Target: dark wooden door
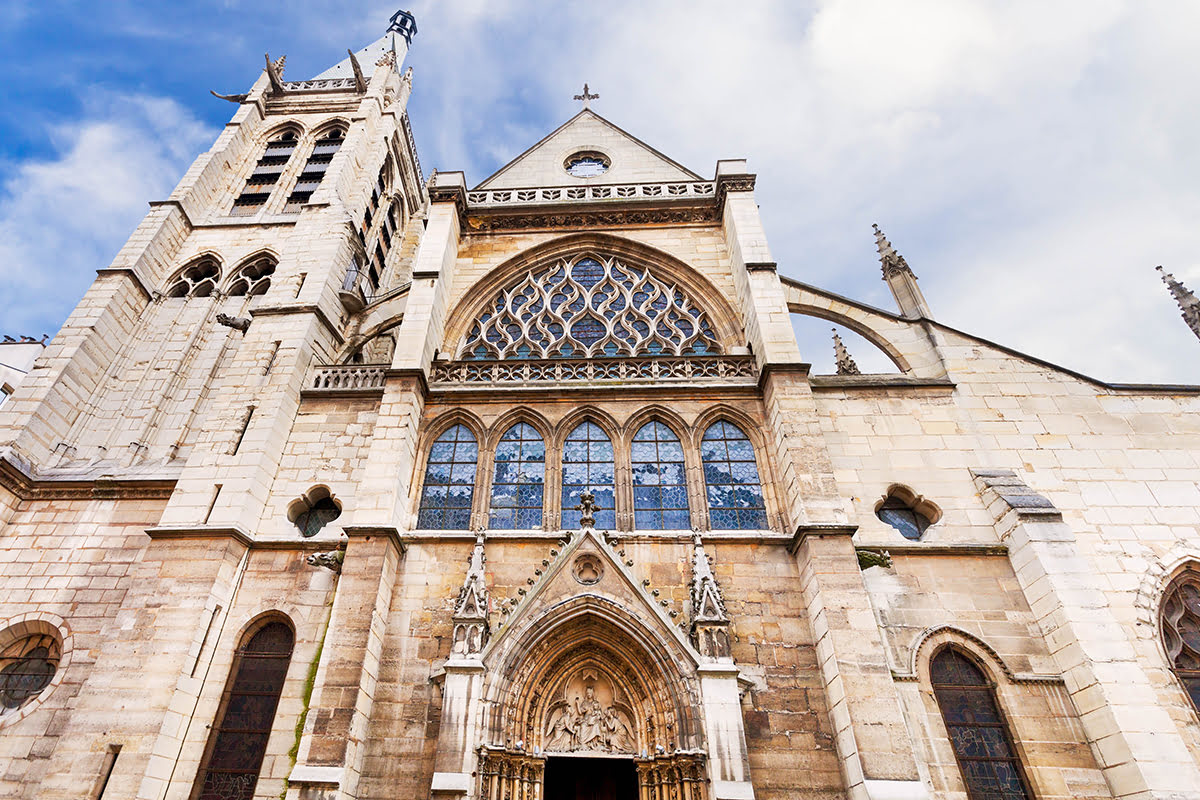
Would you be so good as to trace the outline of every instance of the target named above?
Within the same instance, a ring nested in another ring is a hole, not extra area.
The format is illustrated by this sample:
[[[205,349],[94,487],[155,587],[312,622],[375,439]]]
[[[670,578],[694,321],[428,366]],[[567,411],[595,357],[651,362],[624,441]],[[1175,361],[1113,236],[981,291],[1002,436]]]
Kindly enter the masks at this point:
[[[606,759],[550,757],[547,762],[544,789],[544,800],[637,800],[636,772],[631,759]]]

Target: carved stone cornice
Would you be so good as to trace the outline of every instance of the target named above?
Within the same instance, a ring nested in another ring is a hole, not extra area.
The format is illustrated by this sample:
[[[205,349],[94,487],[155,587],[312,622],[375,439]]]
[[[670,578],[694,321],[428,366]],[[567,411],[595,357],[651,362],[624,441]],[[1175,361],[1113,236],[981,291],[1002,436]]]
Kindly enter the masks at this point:
[[[716,181],[717,208],[718,215],[722,214],[727,196],[729,192],[747,192],[755,190],[756,180],[756,175],[752,173],[744,173],[740,174],[728,174],[718,175]]]
[[[169,499],[176,485],[176,478],[162,478],[123,476],[80,477],[76,476],[33,476],[12,460],[7,453],[0,456],[0,487],[7,489],[22,500],[84,500],[101,499],[124,500],[164,500]]]
[[[554,210],[540,210],[523,213],[499,214],[483,214],[473,213],[467,217],[466,228],[469,232],[487,233],[504,230],[521,230],[581,227],[624,227],[638,225],[712,224],[718,221],[719,215],[711,205],[681,208],[607,208],[572,211]]]

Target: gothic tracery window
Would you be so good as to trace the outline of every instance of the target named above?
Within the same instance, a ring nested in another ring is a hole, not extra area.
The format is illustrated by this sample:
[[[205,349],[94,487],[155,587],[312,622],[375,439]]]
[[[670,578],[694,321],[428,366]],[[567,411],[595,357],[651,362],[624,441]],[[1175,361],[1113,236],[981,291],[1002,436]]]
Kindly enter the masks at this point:
[[[57,671],[61,653],[59,642],[55,637],[45,634],[22,637],[12,642],[0,652],[0,718],[16,711],[33,699],[49,686]]]
[[[707,429],[701,442],[701,448],[711,529],[762,529],[767,527],[766,510],[753,446],[744,432],[731,422],[717,421]]]
[[[491,492],[489,527],[501,529],[533,529],[541,527],[545,470],[545,446],[541,437],[533,427],[526,423],[516,423],[503,435],[496,447],[494,475]]]
[[[631,447],[635,525],[636,529],[689,529],[690,523],[683,451],[678,437],[662,422],[652,421],[642,426],[634,436]]]
[[[271,284],[271,276],[275,273],[276,265],[274,260],[268,256],[263,256],[241,267],[230,285],[228,292],[229,296],[258,296],[266,293]]]
[[[572,530],[580,526],[581,513],[576,509],[584,492],[592,493],[596,502],[595,525],[598,529],[615,529],[614,454],[612,442],[601,428],[593,422],[585,421],[575,427],[564,442],[562,472],[562,528]]]
[[[294,638],[291,628],[282,622],[272,621],[261,627],[238,648],[231,671],[232,677],[218,718],[211,731],[204,767],[200,772],[196,800],[252,800],[293,650]]]
[[[947,729],[959,768],[971,800],[1029,800],[1032,796],[1028,789],[1007,725],[1001,714],[992,685],[981,669],[962,653],[953,648],[947,647],[938,652],[930,662],[930,676],[937,702]]]
[[[422,493],[418,514],[418,527],[425,529],[469,530],[478,455],[478,447],[474,436],[465,425],[457,424],[442,433],[432,445],[426,468]]]
[[[584,257],[571,261],[564,260],[530,272],[499,292],[474,322],[459,351],[459,358],[480,360],[700,355],[720,352],[707,315],[681,289],[652,274],[649,270],[611,258]]]
[[[208,297],[216,290],[221,271],[215,260],[205,257],[183,268],[171,281],[165,293],[166,297],[177,298]]]
[[[1200,713],[1200,573],[1189,573],[1168,591],[1163,602],[1161,617],[1161,628],[1164,646],[1173,671],[1183,686],[1196,710]]]

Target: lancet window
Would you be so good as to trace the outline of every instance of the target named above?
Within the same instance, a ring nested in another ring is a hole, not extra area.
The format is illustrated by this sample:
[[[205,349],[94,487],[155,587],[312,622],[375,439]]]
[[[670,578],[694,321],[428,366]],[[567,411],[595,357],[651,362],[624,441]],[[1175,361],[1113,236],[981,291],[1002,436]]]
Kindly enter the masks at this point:
[[[426,468],[417,526],[424,529],[469,530],[478,455],[478,447],[475,438],[467,427],[458,423],[440,435],[432,445]]]
[[[573,260],[564,260],[530,272],[499,292],[475,320],[458,353],[461,360],[483,360],[702,355],[721,352],[706,313],[678,287],[642,268],[611,257],[584,256]]]
[[[1200,573],[1189,573],[1167,592],[1162,608],[1161,625],[1163,643],[1173,671],[1183,686],[1196,710],[1200,713]]]
[[[1027,800],[1031,797],[1006,723],[1001,714],[992,685],[980,668],[960,651],[946,647],[934,656],[930,665],[930,675],[936,699],[948,732],[958,765],[971,800]]]
[[[562,528],[572,530],[579,527],[581,514],[578,508],[582,493],[592,492],[596,506],[595,525],[598,529],[615,529],[614,454],[612,442],[601,428],[593,422],[585,421],[576,426],[567,437],[563,448],[562,481]]]
[[[298,212],[319,186],[331,161],[343,142],[345,133],[340,127],[332,127],[317,140],[286,203],[285,212]]]
[[[767,527],[765,505],[753,447],[745,433],[735,425],[726,421],[718,421],[707,429],[701,442],[701,448],[711,529],[761,529]]]
[[[667,425],[656,420],[642,426],[634,436],[631,447],[635,527],[639,529],[688,529],[690,525],[683,450],[678,438]]]
[[[291,628],[282,622],[272,621],[258,629],[237,650],[231,672],[232,677],[220,712],[210,734],[208,750],[195,796],[197,800],[252,800],[293,650],[294,638]]]
[[[545,478],[545,446],[541,437],[533,427],[526,423],[519,423],[510,427],[498,443],[495,454],[495,467],[491,493],[489,527],[503,529],[534,529],[542,526],[543,491]]]
[[[269,141],[262,155],[248,179],[241,195],[236,199],[231,213],[236,216],[248,216],[257,213],[266,203],[284,171],[298,144],[296,131],[286,130]]]

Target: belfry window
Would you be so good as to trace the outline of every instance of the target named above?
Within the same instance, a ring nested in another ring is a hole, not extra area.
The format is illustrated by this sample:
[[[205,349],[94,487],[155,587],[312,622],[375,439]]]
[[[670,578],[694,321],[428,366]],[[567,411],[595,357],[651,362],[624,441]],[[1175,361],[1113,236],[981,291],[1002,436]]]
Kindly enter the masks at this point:
[[[1173,671],[1187,693],[1195,709],[1200,713],[1200,573],[1188,572],[1171,587],[1165,595],[1161,615],[1161,630],[1164,646]]]
[[[532,530],[541,527],[545,473],[545,446],[541,437],[534,428],[526,423],[515,424],[503,435],[496,448],[494,475],[491,492],[489,528]]]
[[[176,298],[209,297],[217,288],[217,283],[220,279],[221,270],[217,263],[211,258],[203,258],[184,268],[171,280],[165,293],[167,297]]]
[[[564,442],[562,472],[562,528],[573,530],[579,527],[581,514],[577,509],[582,493],[589,492],[593,494],[596,506],[595,527],[610,530],[615,528],[614,456],[613,445],[602,429],[593,422],[585,421],[576,426]]]
[[[334,127],[317,139],[309,156],[286,203],[285,212],[298,212],[320,185],[331,161],[343,142],[345,132],[340,128]]]
[[[196,800],[252,800],[293,650],[294,638],[291,628],[282,622],[272,621],[261,627],[237,649],[231,672],[232,677],[220,712],[210,734],[208,750],[195,795]]]
[[[763,529],[767,527],[765,505],[753,447],[747,436],[740,428],[726,421],[718,421],[708,428],[702,439],[701,448],[711,529],[721,530]]]
[[[271,284],[271,277],[274,273],[276,268],[275,260],[267,256],[263,256],[242,267],[230,285],[228,292],[228,296],[258,296],[266,293]]]
[[[1031,797],[1006,723],[1001,714],[992,685],[978,666],[956,649],[946,648],[934,655],[930,665],[930,676],[936,699],[948,732],[958,765],[971,800],[1026,800]]]
[[[425,529],[469,530],[478,456],[478,448],[475,438],[467,427],[458,423],[442,433],[432,445],[426,468],[418,516],[418,527]]]
[[[644,269],[612,258],[586,256],[530,271],[495,296],[475,320],[459,350],[459,359],[484,360],[707,355],[720,351],[706,313],[678,287]]]
[[[243,190],[242,194],[236,199],[231,214],[238,216],[249,216],[258,212],[266,203],[278,182],[298,144],[296,132],[288,130],[280,134],[268,143],[262,157],[258,161]]]
[[[659,421],[652,421],[642,426],[634,436],[631,448],[635,526],[639,529],[689,529],[690,523],[683,451],[678,438],[669,427]]]

